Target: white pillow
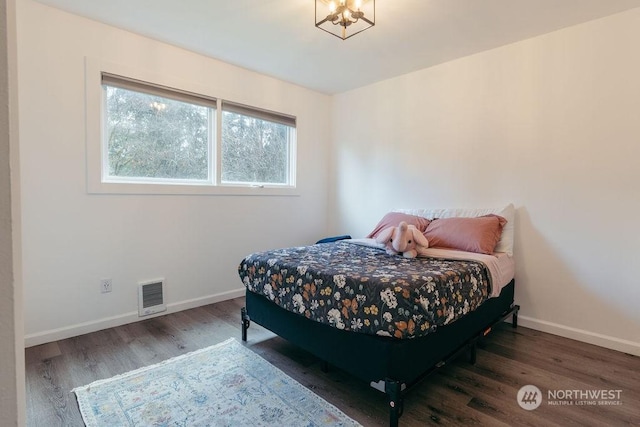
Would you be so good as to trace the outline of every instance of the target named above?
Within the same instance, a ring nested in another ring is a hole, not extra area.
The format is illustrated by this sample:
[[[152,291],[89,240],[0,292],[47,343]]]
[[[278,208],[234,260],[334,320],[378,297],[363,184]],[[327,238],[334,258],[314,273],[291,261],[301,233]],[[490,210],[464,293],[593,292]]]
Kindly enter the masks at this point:
[[[515,209],[514,204],[510,204],[502,208],[455,208],[433,209],[398,209],[394,211],[426,218],[431,220],[435,218],[468,217],[476,217],[491,214],[495,214],[503,217],[508,221],[503,229],[501,237],[496,246],[495,252],[504,252],[511,256],[513,255],[514,237],[515,227],[514,229]]]

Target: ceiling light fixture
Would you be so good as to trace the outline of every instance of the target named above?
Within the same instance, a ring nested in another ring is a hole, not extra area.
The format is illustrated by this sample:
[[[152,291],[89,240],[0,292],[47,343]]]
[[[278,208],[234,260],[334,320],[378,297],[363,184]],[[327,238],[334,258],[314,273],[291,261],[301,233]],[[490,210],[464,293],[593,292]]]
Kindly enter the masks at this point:
[[[375,25],[375,0],[315,0],[315,26],[318,28],[344,40],[369,28]]]

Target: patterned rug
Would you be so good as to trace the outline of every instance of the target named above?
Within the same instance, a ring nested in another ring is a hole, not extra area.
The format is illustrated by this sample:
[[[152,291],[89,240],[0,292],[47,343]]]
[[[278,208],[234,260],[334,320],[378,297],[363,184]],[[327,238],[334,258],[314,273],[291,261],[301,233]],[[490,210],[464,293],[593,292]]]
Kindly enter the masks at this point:
[[[359,426],[358,423],[232,338],[220,344],[173,358],[157,364],[74,389],[82,416],[86,426],[261,426]]]

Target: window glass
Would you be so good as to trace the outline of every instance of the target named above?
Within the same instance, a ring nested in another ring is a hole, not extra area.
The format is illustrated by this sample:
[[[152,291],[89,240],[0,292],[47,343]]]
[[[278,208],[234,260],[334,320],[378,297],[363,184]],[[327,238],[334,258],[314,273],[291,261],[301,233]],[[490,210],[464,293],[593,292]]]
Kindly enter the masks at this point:
[[[213,108],[104,84],[106,109],[105,119],[106,178],[127,178],[157,180],[183,180],[206,181],[210,180],[210,140]]]
[[[222,114],[221,171],[221,183],[247,183],[254,184],[291,185],[291,175],[290,170],[291,152],[294,136],[294,128],[287,125],[223,109]]]
[[[99,105],[102,111],[88,107],[87,127],[91,142],[87,154],[88,164],[93,165],[88,170],[88,184],[91,192],[146,194],[294,194],[296,171],[296,120],[295,116],[215,98],[210,94],[201,94],[197,85],[182,82],[161,84],[100,70],[101,91],[87,93],[99,102],[87,101],[88,106]]]

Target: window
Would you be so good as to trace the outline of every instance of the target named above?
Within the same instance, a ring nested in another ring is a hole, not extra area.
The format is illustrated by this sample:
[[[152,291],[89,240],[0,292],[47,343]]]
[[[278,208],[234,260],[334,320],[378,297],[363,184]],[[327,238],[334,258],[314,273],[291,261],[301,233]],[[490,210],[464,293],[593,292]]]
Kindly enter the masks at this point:
[[[100,107],[100,123],[89,116],[97,110],[92,107],[97,98],[90,91],[90,71],[96,72],[96,66],[88,62],[87,104],[88,148],[88,192],[103,193],[171,194],[289,194],[295,187],[296,117],[219,99],[193,92],[194,86],[185,85],[189,90],[174,89],[169,85],[153,84],[101,69],[99,75],[101,86]],[[93,130],[100,126],[99,152],[96,151]],[[93,169],[99,160],[99,173]]]
[[[213,177],[212,146],[215,124],[216,100],[156,87],[103,73],[104,108],[103,169],[103,180],[108,181],[179,182],[210,183]]]
[[[293,142],[295,138],[295,118],[288,117],[254,109],[236,104],[223,102],[222,117],[222,128],[221,183],[226,184],[233,184],[246,183],[260,185],[291,185],[293,180],[291,164]]]

